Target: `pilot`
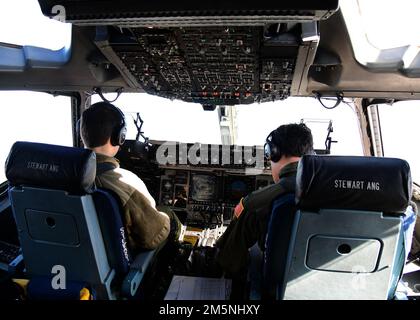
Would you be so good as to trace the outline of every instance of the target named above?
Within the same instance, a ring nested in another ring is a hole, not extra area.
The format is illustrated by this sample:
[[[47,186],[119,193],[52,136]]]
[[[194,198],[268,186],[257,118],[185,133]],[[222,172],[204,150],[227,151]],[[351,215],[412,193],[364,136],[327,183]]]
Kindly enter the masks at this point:
[[[126,130],[126,125],[123,113],[115,106],[107,102],[100,102],[94,104],[83,112],[81,119],[81,135],[84,146],[96,152],[97,166],[97,175],[95,182],[97,186],[114,192],[120,199],[127,235],[128,247],[133,254],[145,249],[154,249],[164,244],[168,240],[177,240],[180,232],[180,222],[172,211],[162,212],[157,209],[155,201],[141,179],[130,171],[120,168],[118,160],[114,157],[125,140]]]
[[[218,241],[217,246],[219,250],[217,260],[227,276],[232,278],[237,283],[241,283],[246,275],[248,263],[248,249],[258,242],[259,247],[264,250],[265,237],[273,201],[283,194],[295,191],[295,182],[298,162],[303,155],[313,153],[313,138],[310,130],[304,123],[283,125],[271,132],[268,136],[264,147],[266,156],[271,163],[271,170],[274,184],[253,192],[241,200],[234,210],[233,218],[226,231]]]

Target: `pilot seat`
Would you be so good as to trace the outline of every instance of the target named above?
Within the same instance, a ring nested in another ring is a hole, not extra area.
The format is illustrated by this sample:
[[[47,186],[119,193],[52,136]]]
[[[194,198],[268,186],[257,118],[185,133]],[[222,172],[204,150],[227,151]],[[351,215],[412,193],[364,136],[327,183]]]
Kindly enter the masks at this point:
[[[133,259],[126,246],[126,238],[118,199],[108,191],[97,189],[94,184],[96,172],[96,156],[93,151],[85,149],[26,142],[16,142],[12,147],[6,163],[6,175],[10,185],[9,195],[18,230],[27,276],[29,280],[28,291],[28,299],[54,299],[74,297],[69,291],[75,288],[88,288],[96,299],[138,298],[143,277],[154,256],[154,251],[147,251],[140,254]],[[55,277],[60,276],[65,278],[65,285],[59,283]]]
[[[407,161],[391,158],[305,155],[299,162],[296,184],[296,193],[284,195],[275,201],[269,223],[266,241],[266,249],[263,256],[262,297],[274,299],[322,300],[327,299],[354,299],[358,300],[369,299],[377,300],[393,298],[404,267],[410,235],[405,234],[404,222],[408,216],[412,217],[409,204],[412,192],[410,169]]]

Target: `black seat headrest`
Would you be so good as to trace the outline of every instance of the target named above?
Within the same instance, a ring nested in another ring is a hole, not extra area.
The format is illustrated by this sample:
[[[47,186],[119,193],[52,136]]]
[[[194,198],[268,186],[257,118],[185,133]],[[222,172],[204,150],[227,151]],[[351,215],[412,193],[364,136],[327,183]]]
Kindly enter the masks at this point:
[[[401,213],[406,210],[412,195],[412,183],[409,164],[404,160],[393,158],[363,157],[357,156],[320,156],[306,155],[301,158],[298,166],[296,190],[296,201],[299,208],[316,210],[322,208],[364,210],[391,213]]]
[[[6,176],[11,186],[17,186],[21,185],[35,187],[47,188],[63,190],[73,193],[89,193],[93,191],[95,187],[94,182],[96,174],[96,155],[93,151],[86,149],[61,146],[37,143],[25,142],[16,142],[12,147],[6,162]]]

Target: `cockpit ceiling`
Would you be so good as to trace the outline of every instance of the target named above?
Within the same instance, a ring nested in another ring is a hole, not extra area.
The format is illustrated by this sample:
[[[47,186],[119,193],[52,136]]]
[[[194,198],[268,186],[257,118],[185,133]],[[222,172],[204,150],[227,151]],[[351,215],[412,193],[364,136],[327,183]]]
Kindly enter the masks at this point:
[[[117,6],[115,1],[61,0],[39,0],[44,15],[51,16],[58,12],[57,5],[64,7],[67,21],[73,21],[72,47],[70,60],[61,66],[37,67],[29,59],[21,70],[0,70],[0,90],[18,89],[44,91],[91,91],[95,88],[101,88],[104,93],[121,89],[126,92],[145,92],[167,98],[199,103],[205,105],[228,105],[281,100],[291,96],[313,96],[317,93],[334,96],[339,93],[347,97],[420,99],[420,78],[415,74],[405,74],[404,70],[370,69],[356,61],[344,19],[336,1],[269,1],[264,3],[239,1],[215,1],[203,3],[198,1],[131,1],[119,0]]]
[[[195,1],[160,2],[156,3],[143,1],[134,2],[120,1],[117,8],[109,1],[80,1],[40,1],[43,12],[47,16],[61,5],[66,15],[66,20],[78,26],[95,26],[96,32],[95,43],[102,53],[120,72],[131,87],[155,95],[171,99],[176,99],[208,105],[231,105],[280,100],[287,98],[291,94],[292,82],[299,83],[300,77],[294,79],[296,65],[302,45],[302,33],[309,27],[316,40],[315,47],[319,38],[317,32],[317,21],[329,18],[338,8],[338,1],[309,1],[299,0],[292,3],[268,1],[263,3],[240,3],[236,1],[221,4]],[[303,52],[304,57],[298,60],[302,63],[306,61],[307,52]]]
[[[39,0],[42,12],[47,16],[54,16],[61,7],[65,9],[66,21],[79,25],[111,25],[125,27],[187,27],[241,25],[251,26],[288,21],[302,22],[326,19],[338,9],[338,0],[304,0],[282,1],[269,0],[263,1],[246,1],[236,0],[226,1],[222,0],[206,1],[186,0],[170,1],[172,0],[145,1],[119,0],[117,5],[113,0]]]

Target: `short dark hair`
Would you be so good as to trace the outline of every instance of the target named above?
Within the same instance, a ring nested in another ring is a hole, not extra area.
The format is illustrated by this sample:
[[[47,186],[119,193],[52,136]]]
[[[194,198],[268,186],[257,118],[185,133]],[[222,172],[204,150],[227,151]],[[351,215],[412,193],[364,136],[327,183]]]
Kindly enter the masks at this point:
[[[280,125],[277,129],[273,131],[271,135],[272,143],[278,147],[280,152],[282,156],[286,156],[288,157],[292,156],[301,157],[306,154],[310,154],[313,153],[313,139],[311,131],[304,123],[291,123],[293,124]]]
[[[85,146],[89,148],[93,148],[105,145],[111,137],[120,124],[121,117],[115,106],[107,102],[99,102],[92,105],[84,111],[81,117],[81,126],[80,131],[82,140]]]

